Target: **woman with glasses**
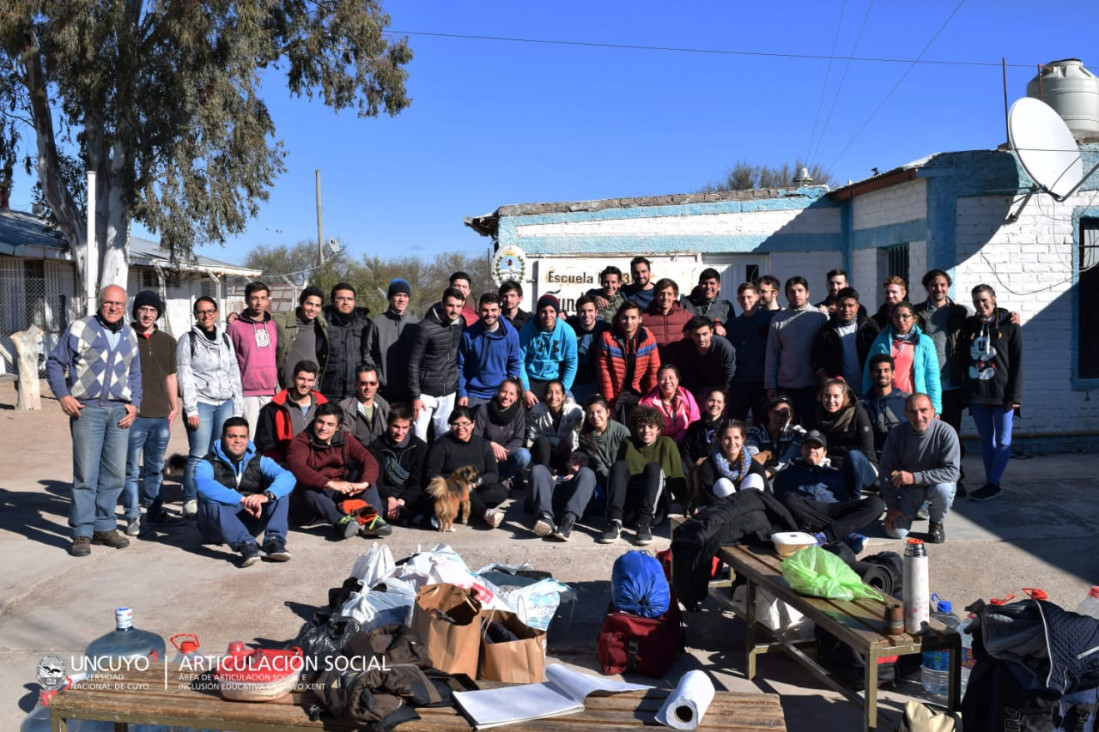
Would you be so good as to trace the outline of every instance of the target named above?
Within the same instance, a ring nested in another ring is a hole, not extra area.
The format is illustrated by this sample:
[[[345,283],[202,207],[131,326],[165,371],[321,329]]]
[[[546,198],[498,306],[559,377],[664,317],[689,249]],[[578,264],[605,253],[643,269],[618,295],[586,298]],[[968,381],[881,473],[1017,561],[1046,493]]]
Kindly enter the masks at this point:
[[[230,417],[243,415],[243,399],[241,377],[234,347],[227,333],[218,327],[218,306],[212,298],[204,296],[196,300],[193,311],[197,322],[190,331],[181,335],[177,344],[177,378],[182,397],[183,414],[189,443],[189,453],[184,475],[183,514],[190,518],[197,514],[197,493],[194,475],[195,466],[213,447],[213,443],[220,437],[223,423]]]
[[[910,393],[923,393],[929,396],[936,414],[942,411],[940,371],[937,350],[933,340],[924,334],[917,324],[917,314],[909,302],[900,302],[893,307],[892,322],[881,331],[871,345],[863,371],[862,393],[866,394],[871,391],[869,360],[877,354],[890,354],[894,360],[894,375],[893,388]]]
[[[498,464],[489,441],[474,433],[475,420],[473,410],[466,406],[457,406],[451,413],[448,420],[450,431],[438,438],[428,451],[424,479],[425,484],[435,477],[447,477],[458,468],[469,465],[474,467],[478,472],[480,483],[470,491],[471,519],[479,519],[491,528],[496,528],[502,523],[505,512],[497,507],[506,499],[508,491],[499,481]]]

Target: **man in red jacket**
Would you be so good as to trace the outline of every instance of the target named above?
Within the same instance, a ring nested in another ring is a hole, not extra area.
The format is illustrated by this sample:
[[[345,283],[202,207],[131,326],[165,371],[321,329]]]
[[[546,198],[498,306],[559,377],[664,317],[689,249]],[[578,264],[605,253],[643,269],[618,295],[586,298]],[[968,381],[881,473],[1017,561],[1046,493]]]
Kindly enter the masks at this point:
[[[604,332],[601,336],[597,370],[601,391],[619,420],[625,424],[629,412],[657,382],[657,375],[661,362],[656,340],[648,330],[641,325],[641,315],[639,307],[631,301],[619,308],[613,329]]]
[[[291,441],[287,454],[288,467],[297,479],[297,485],[291,496],[290,513],[292,521],[301,526],[322,522],[332,525],[335,538],[344,539],[359,534],[365,537],[377,538],[389,535],[393,530],[381,517],[382,503],[375,483],[378,476],[378,465],[371,453],[351,435],[339,428],[343,410],[332,402],[318,406],[312,424]],[[375,509],[375,516],[362,526],[345,502],[355,499],[365,502]]]
[[[302,360],[295,365],[293,371],[293,382],[290,388],[281,391],[261,409],[254,442],[258,453],[274,460],[282,466],[286,466],[287,450],[292,439],[302,432],[314,419],[317,407],[329,401],[315,387],[319,369],[318,364],[311,360]]]
[[[676,344],[681,343],[684,337],[683,330],[692,317],[692,313],[679,303],[679,290],[676,282],[666,277],[658,281],[654,287],[653,300],[642,316],[642,325],[650,331],[658,344],[661,363],[675,363],[682,366],[675,358],[677,349]]]

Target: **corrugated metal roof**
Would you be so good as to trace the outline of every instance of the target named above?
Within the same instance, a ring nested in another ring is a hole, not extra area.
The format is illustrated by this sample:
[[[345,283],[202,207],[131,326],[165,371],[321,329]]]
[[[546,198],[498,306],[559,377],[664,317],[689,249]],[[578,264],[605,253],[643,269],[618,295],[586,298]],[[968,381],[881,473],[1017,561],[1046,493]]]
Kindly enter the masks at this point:
[[[44,220],[29,213],[19,211],[7,210],[0,212],[0,253],[11,254],[15,253],[16,248],[31,246],[55,248],[60,250],[66,248],[66,243],[58,231],[46,229]]]
[[[131,236],[130,241],[131,263],[139,264],[155,265],[165,267],[172,267],[170,252],[154,242],[139,237]],[[184,269],[197,267],[202,269],[237,274],[248,277],[260,277],[261,270],[252,269],[203,256],[196,255],[188,259],[180,259],[176,264]]]

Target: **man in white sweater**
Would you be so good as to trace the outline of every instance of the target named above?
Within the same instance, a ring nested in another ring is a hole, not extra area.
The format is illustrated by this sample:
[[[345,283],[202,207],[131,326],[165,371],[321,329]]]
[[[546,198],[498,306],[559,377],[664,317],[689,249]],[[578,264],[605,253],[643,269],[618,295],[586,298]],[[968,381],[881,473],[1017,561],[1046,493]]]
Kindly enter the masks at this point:
[[[927,537],[928,543],[943,543],[945,539],[943,523],[953,501],[960,469],[960,444],[957,434],[949,424],[935,418],[930,398],[926,394],[915,393],[905,401],[905,414],[907,421],[892,429],[883,446],[879,465],[881,492],[887,507],[884,525],[889,537],[905,539],[919,508],[926,500],[929,504],[930,521]]]
[[[787,280],[785,288],[790,308],[779,313],[772,319],[767,341],[763,383],[769,400],[781,393],[786,395],[792,400],[795,419],[804,425],[811,424],[820,381],[812,367],[811,351],[818,333],[829,319],[809,303],[809,287],[804,277],[796,276]]]

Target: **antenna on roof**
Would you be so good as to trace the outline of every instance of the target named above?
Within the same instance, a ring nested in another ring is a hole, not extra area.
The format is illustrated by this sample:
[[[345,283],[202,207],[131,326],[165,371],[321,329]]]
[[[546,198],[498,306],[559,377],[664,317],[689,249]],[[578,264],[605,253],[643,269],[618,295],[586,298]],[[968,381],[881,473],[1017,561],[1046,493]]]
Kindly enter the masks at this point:
[[[1079,149],[1072,133],[1065,122],[1052,107],[1035,98],[1025,97],[1018,100],[1012,105],[1008,115],[1009,140],[1027,174],[1033,179],[1038,189],[1047,193],[1060,203],[1077,191],[1086,179],[1099,169],[1099,163],[1085,175]]]

